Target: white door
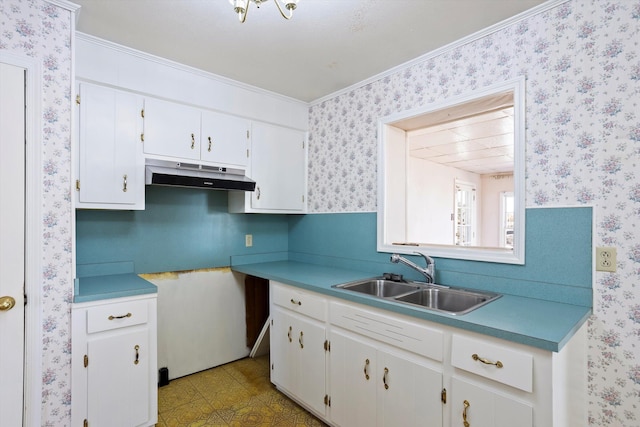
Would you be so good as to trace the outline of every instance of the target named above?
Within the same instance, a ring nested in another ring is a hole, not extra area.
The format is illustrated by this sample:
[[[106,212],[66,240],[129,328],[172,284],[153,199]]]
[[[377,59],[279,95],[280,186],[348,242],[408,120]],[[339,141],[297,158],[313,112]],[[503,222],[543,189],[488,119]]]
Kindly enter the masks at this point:
[[[24,254],[25,172],[25,94],[24,69],[6,64],[0,63],[0,372],[2,376],[0,383],[0,403],[1,425],[22,426],[23,408],[24,308]]]

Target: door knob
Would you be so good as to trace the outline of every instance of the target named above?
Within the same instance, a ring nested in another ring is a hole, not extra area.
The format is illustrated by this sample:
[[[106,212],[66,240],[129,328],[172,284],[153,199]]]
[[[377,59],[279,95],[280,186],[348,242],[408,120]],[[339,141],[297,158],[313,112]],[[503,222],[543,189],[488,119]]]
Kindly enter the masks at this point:
[[[7,311],[11,309],[15,306],[15,299],[9,296],[2,296],[4,297],[0,297],[0,311]]]

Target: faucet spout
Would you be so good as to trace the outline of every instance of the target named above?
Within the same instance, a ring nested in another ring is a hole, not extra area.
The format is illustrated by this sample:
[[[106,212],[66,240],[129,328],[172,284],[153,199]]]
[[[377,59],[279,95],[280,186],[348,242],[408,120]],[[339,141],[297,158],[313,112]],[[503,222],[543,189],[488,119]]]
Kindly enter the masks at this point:
[[[435,261],[431,257],[421,253],[417,252],[416,253],[424,258],[427,264],[426,268],[422,268],[411,261],[403,257],[398,254],[392,254],[390,260],[393,263],[401,263],[415,270],[424,275],[426,279],[426,283],[434,283],[435,277]]]

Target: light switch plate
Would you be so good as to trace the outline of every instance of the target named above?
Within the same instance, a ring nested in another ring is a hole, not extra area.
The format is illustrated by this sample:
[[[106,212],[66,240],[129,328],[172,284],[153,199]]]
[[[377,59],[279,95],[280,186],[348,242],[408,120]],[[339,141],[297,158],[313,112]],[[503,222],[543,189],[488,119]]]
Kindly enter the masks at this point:
[[[617,267],[616,263],[616,259],[617,255],[615,247],[596,247],[596,271],[615,272]]]
[[[247,234],[246,236],[245,234],[245,246],[248,247],[252,247],[252,236],[251,234]]]

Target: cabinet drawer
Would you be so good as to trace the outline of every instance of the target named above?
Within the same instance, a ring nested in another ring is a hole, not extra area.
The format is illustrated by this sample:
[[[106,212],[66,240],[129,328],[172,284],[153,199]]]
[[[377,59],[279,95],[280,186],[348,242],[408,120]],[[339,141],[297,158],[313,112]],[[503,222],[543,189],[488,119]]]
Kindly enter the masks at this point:
[[[327,299],[304,291],[280,284],[276,282],[271,282],[271,290],[272,302],[285,308],[313,318],[322,321],[326,320],[326,315]]]
[[[87,310],[87,332],[92,333],[147,323],[148,317],[148,306],[146,300],[138,300],[92,307]]]
[[[501,345],[454,334],[452,338],[451,363],[455,367],[528,392],[532,392],[533,376],[533,355],[513,350]]]
[[[417,354],[439,361],[443,360],[443,346],[444,335],[441,331],[424,326],[417,323],[398,319],[392,316],[386,316],[382,314],[337,302],[331,302],[330,309],[330,323],[345,329]]]

